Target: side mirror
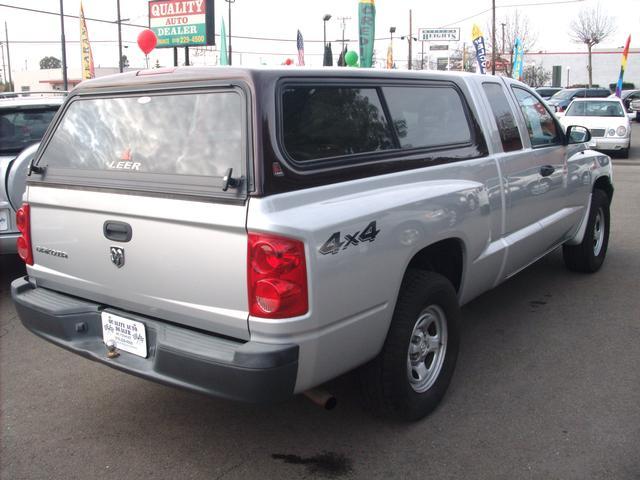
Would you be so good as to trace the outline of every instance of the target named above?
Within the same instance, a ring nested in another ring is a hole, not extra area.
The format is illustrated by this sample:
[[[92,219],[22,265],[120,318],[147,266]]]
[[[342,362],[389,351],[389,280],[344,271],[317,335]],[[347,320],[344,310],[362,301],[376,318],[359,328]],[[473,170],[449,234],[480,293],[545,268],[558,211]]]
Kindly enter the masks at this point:
[[[567,144],[576,144],[589,142],[591,139],[591,134],[588,128],[580,126],[574,125],[568,126],[566,132]]]

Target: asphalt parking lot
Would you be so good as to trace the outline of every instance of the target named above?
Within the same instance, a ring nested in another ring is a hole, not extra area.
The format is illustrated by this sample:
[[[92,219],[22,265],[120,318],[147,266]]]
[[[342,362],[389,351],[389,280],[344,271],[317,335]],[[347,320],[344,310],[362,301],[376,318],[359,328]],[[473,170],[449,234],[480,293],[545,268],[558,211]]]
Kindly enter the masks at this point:
[[[558,250],[509,281],[464,307],[461,353],[453,382],[441,406],[428,418],[412,425],[374,419],[361,410],[353,375],[342,376],[325,387],[338,396],[338,408],[326,413],[301,396],[281,405],[251,406],[218,400],[157,385],[99,365],[55,347],[26,331],[18,320],[9,295],[9,282],[22,274],[22,266],[13,258],[0,258],[0,478],[5,479],[175,479],[332,478],[533,479],[640,479],[640,240],[640,124],[635,123],[634,144],[628,160],[614,158],[616,191],[612,211],[612,226],[608,257],[602,270],[593,276],[567,272]]]

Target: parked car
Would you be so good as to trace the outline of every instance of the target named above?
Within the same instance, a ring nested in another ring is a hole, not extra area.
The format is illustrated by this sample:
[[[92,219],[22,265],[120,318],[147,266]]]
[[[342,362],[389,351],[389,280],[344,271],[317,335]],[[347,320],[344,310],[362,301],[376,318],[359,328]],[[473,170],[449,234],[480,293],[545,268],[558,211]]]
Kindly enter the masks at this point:
[[[630,110],[636,114],[635,118],[637,122],[640,122],[640,99],[636,99],[638,100],[633,100],[630,104]]]
[[[45,136],[32,165],[24,204],[18,213],[20,254],[27,264],[27,276],[12,282],[12,296],[23,325],[44,339],[105,365],[155,381],[229,399],[253,402],[283,401],[358,367],[365,401],[375,412],[415,420],[429,413],[440,402],[453,375],[460,342],[460,306],[511,277],[552,250],[562,246],[566,266],[576,271],[595,272],[603,265],[607,249],[613,184],[610,157],[585,148],[590,136],[587,128],[570,126],[565,133],[550,110],[528,86],[509,78],[449,72],[348,69],[267,69],[190,67],[161,71],[132,72],[83,82],[67,99],[52,129]],[[591,181],[569,185],[570,176],[588,167]]]
[[[626,113],[635,113],[631,109],[631,101],[640,99],[640,89],[636,89],[634,90],[623,90],[621,93],[620,99],[623,103]],[[617,98],[616,94],[614,93],[609,96],[609,98]]]
[[[564,112],[574,98],[603,98],[608,97],[611,93],[609,89],[605,88],[571,88],[569,89],[563,89],[552,96],[546,103],[556,110],[556,112]]]
[[[26,181],[26,167],[36,149],[30,149],[23,155],[19,155],[25,148],[38,143],[44,134],[51,120],[62,103],[60,95],[50,96],[32,96],[26,97],[12,93],[4,95],[8,98],[0,99],[0,254],[16,254],[16,241],[19,235],[15,219],[15,214],[21,203]]]
[[[553,95],[562,90],[562,88],[560,87],[538,87],[534,90],[545,100],[549,100]]]
[[[603,99],[575,99],[570,105],[565,114],[560,116],[560,121],[565,129],[572,125],[579,125],[588,127],[592,136],[589,146],[598,150],[619,152],[623,158],[628,158],[631,139],[631,125],[621,101],[616,97]]]

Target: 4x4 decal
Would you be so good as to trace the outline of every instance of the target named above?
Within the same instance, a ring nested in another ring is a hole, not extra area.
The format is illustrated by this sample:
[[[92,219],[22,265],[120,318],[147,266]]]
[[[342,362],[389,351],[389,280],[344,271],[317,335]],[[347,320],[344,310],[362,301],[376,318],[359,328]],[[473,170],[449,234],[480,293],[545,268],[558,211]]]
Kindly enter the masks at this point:
[[[339,231],[332,234],[328,240],[322,246],[319,251],[323,255],[336,254],[352,245],[356,246],[361,243],[366,242],[373,242],[380,231],[376,226],[376,221],[371,221],[362,232],[358,231],[352,234],[345,234],[343,242]]]

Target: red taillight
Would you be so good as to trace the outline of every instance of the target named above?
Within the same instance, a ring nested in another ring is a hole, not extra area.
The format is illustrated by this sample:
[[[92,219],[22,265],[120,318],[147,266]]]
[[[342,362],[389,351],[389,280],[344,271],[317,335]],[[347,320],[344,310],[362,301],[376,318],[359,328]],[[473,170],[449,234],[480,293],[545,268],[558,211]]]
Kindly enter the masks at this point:
[[[252,316],[267,318],[284,318],[302,315],[308,312],[308,298],[304,244],[300,241],[277,236],[249,233],[248,238],[248,263],[247,270],[249,301],[249,311]]]
[[[21,234],[21,235],[17,240],[17,249],[20,257],[27,265],[33,265],[33,258],[30,233],[30,208],[29,204],[25,203],[18,210],[16,214],[16,225]]]

